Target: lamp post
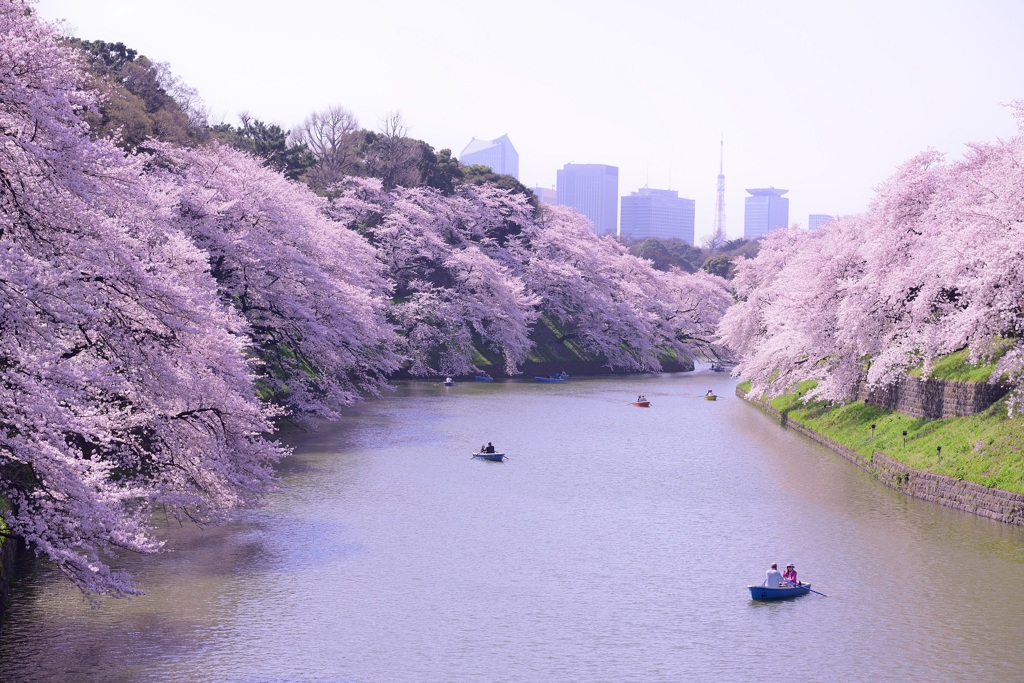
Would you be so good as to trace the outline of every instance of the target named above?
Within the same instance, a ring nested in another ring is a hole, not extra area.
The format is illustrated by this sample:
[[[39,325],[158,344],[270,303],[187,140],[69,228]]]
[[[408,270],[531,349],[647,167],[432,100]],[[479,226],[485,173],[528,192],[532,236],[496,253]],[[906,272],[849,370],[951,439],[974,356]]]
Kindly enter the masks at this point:
[[[875,434],[876,424],[871,424],[870,428],[872,433],[872,438],[874,438]]]
[[[905,447],[906,445],[907,431],[905,430],[902,431],[903,441],[903,446]]]

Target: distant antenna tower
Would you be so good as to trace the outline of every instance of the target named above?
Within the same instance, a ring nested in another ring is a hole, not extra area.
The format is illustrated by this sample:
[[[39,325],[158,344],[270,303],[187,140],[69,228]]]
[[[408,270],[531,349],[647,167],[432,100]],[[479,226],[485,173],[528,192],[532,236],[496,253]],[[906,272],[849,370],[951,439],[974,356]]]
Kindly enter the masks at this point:
[[[717,194],[716,209],[711,246],[716,249],[722,246],[726,240],[725,190],[725,178],[723,170],[724,166],[724,134],[720,142],[720,168],[717,180]]]

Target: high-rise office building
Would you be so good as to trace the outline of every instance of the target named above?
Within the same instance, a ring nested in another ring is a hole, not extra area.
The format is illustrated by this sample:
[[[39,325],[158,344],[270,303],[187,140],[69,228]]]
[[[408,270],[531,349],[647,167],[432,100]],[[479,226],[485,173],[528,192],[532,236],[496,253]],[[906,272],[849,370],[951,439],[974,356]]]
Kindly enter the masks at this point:
[[[745,197],[744,238],[748,240],[756,240],[776,228],[787,227],[788,221],[789,199],[782,196],[789,191],[771,187],[745,190],[752,196]]]
[[[553,188],[546,188],[537,186],[530,188],[541,203],[555,205],[557,204],[557,191]]]
[[[679,197],[677,191],[643,188],[621,198],[620,237],[624,239],[634,239],[638,240],[650,237],[682,240],[693,246],[695,229],[695,200]]]
[[[495,173],[512,176],[518,179],[519,165],[519,157],[507,134],[493,140],[480,140],[474,137],[471,141],[463,150],[459,158],[460,163],[466,166],[477,165],[487,166]]]
[[[810,214],[808,221],[808,230],[813,231],[833,220],[835,216],[823,214]]]
[[[557,171],[556,188],[558,204],[573,207],[589,219],[596,234],[617,236],[618,223],[618,167],[599,164],[570,164]]]

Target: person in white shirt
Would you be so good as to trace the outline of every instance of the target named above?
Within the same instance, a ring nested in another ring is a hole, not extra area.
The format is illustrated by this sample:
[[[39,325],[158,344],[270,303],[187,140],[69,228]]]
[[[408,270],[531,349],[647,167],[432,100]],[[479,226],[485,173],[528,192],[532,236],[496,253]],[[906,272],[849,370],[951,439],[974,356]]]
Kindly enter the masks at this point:
[[[764,585],[769,588],[780,588],[784,580],[782,574],[777,567],[777,563],[772,563],[766,574],[766,579]]]

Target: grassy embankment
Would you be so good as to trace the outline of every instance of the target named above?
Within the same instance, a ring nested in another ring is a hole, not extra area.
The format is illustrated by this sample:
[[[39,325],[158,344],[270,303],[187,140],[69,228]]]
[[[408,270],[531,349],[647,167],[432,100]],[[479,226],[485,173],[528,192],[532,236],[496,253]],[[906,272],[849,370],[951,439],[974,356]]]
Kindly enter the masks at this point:
[[[792,420],[823,434],[869,458],[877,451],[916,469],[970,481],[981,485],[1024,494],[1024,417],[1008,418],[1005,398],[985,411],[971,416],[932,420],[915,418],[857,401],[840,406],[830,406],[823,403],[803,400],[804,394],[814,386],[814,382],[805,382],[771,401],[771,405]],[[935,363],[932,376],[939,379],[959,381],[986,381],[993,370],[992,366],[971,366],[966,361],[966,352],[957,352]],[[749,390],[749,382],[743,382],[740,389]]]
[[[555,322],[547,316],[542,315],[534,326],[530,337],[534,344],[522,369],[527,375],[534,371],[544,374],[564,370],[572,374],[606,374],[610,372],[605,365],[606,361],[603,357],[590,354],[573,338],[563,338],[564,333]],[[481,343],[476,343],[474,350],[473,363],[495,376],[502,376],[504,364],[501,354],[490,349]],[[693,370],[688,361],[681,361],[670,351],[658,358],[667,371],[686,370]]]

